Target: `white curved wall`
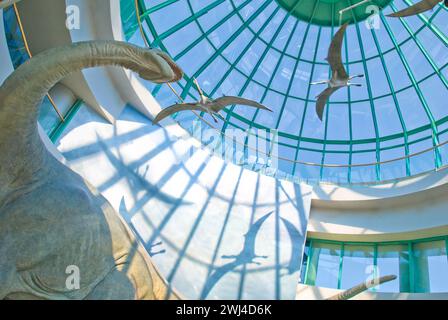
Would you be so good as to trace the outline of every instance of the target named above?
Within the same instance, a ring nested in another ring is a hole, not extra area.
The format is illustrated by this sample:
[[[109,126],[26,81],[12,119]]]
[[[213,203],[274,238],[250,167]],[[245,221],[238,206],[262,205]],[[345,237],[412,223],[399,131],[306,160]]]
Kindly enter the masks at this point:
[[[301,263],[311,200],[311,187],[268,177],[226,162],[202,149],[198,143],[176,124],[162,128],[151,124],[134,110],[128,109],[114,125],[105,123],[85,108],[73,122],[60,140],[59,147],[71,167],[95,186],[122,215],[134,229],[160,271],[170,284],[187,299],[294,299]]]
[[[308,231],[313,237],[337,240],[368,241],[382,241],[415,239],[448,234],[448,200],[445,195],[448,190],[447,177],[447,169],[438,172],[425,174],[400,181],[394,184],[387,184],[371,186],[363,186],[343,187],[324,185],[315,187],[314,192],[311,217]]]

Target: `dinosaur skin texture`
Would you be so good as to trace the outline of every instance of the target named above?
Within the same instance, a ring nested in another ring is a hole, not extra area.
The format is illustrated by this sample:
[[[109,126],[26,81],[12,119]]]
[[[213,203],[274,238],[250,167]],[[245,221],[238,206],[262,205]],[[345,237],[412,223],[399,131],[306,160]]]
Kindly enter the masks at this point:
[[[38,109],[43,98],[50,88],[67,75],[88,68],[100,66],[120,66],[136,72],[143,78],[156,83],[175,82],[183,76],[182,70],[166,55],[157,49],[144,49],[125,43],[113,41],[89,41],[51,49],[36,56],[19,67],[4,83],[0,89],[0,299],[165,299],[178,298],[177,294],[173,293],[152,263],[148,254],[119,215],[99,192],[80,176],[58,161],[47,151],[39,137],[37,123]],[[80,283],[79,289],[66,288],[68,266],[79,267]]]

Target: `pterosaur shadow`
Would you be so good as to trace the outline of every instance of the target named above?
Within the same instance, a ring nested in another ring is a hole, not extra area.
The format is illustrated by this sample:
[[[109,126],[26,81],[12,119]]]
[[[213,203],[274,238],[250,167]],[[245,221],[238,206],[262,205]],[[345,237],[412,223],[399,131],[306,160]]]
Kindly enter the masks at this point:
[[[250,263],[259,265],[261,263],[253,260],[257,258],[261,258],[265,259],[268,257],[255,254],[255,243],[257,235],[261,228],[263,224],[269,217],[273,212],[270,212],[259,219],[254,223],[250,227],[248,232],[244,236],[244,243],[243,248],[239,254],[235,255],[223,255],[222,258],[225,259],[233,259],[235,260],[222,266],[217,268],[209,277],[206,282],[203,290],[201,294],[200,299],[205,299],[213,288],[222,277],[239,266]]]

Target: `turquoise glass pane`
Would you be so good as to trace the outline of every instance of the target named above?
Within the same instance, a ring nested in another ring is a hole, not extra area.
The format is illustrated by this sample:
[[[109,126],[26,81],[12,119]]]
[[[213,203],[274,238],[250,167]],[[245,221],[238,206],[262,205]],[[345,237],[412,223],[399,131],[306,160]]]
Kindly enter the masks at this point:
[[[368,280],[372,278],[374,274],[374,252],[373,254],[374,247],[365,245],[344,245],[344,252],[341,279],[341,289],[347,289],[357,285]]]
[[[380,285],[375,290],[379,292],[409,292],[409,268],[407,248],[408,248],[407,244],[401,245],[379,245],[377,251],[377,276],[396,275],[397,279]]]
[[[316,272],[314,286],[336,288],[338,283],[338,279],[341,249],[340,245],[321,243],[313,244],[313,261]]]
[[[413,280],[414,284],[415,292],[448,292],[448,262],[445,243],[445,241],[439,241],[417,243],[413,245],[415,271]]]

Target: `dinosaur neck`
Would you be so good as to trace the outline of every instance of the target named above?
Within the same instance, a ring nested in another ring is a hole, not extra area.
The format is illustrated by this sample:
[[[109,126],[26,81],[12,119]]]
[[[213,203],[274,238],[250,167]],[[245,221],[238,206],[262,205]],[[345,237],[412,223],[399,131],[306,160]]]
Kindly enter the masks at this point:
[[[0,185],[11,183],[16,180],[18,176],[25,177],[41,171],[48,154],[38,135],[37,123],[40,105],[44,96],[55,84],[68,75],[86,68],[116,65],[138,72],[143,70],[147,73],[151,65],[142,66],[143,56],[147,51],[126,43],[111,41],[96,41],[94,42],[82,42],[63,47],[55,48],[38,55],[19,67],[4,83],[0,88]],[[154,63],[154,78],[160,71]]]

